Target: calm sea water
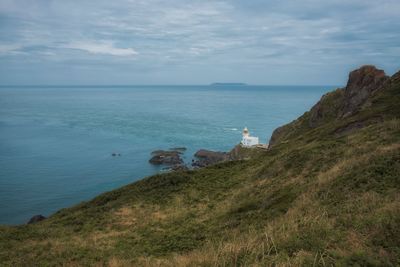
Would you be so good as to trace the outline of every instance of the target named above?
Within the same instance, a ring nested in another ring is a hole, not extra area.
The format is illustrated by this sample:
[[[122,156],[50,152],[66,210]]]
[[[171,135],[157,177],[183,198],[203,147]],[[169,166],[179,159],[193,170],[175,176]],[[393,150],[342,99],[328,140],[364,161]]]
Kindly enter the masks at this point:
[[[154,86],[98,87],[0,87],[0,224],[14,224],[25,223],[32,215],[41,214],[47,216],[61,208],[70,206],[93,197],[100,193],[114,189],[160,171],[161,170],[147,163],[152,150],[183,146],[188,148],[185,157],[188,162],[196,149],[229,150],[241,140],[241,128],[247,126],[252,134],[260,137],[261,142],[266,142],[275,128],[294,119],[305,112],[319,99],[322,94],[332,89],[332,86],[307,87],[241,86],[234,87],[208,86]],[[112,157],[112,152],[121,153],[121,157]]]

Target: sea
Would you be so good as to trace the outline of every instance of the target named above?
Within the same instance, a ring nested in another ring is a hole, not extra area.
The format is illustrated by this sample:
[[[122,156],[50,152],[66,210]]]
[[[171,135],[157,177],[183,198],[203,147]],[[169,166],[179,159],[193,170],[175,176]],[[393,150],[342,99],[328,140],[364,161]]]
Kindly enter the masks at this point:
[[[241,141],[241,130],[247,126],[252,136],[258,136],[263,143],[267,143],[274,129],[297,118],[315,104],[323,94],[338,86],[252,86],[242,85],[182,86],[0,86],[0,224],[16,225],[26,223],[33,215],[40,214],[48,216],[62,208],[69,207],[92,198],[101,193],[112,190],[165,170],[159,166],[154,166],[148,163],[152,151],[177,147],[187,147],[183,160],[190,162],[197,149],[207,149],[219,151],[228,151]]]

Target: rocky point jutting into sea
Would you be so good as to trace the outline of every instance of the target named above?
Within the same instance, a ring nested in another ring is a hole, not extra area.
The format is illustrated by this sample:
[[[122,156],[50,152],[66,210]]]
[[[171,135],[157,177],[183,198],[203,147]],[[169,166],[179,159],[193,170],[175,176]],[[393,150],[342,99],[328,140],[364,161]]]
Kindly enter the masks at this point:
[[[338,89],[323,96],[320,101],[313,106],[309,112],[308,124],[311,128],[315,128],[323,123],[327,119],[340,119],[351,115],[357,112],[362,108],[368,107],[371,103],[368,102],[372,95],[383,88],[390,79],[383,70],[378,69],[372,65],[365,65],[350,73],[346,87]],[[227,161],[247,159],[246,153],[242,153],[247,149],[238,144],[231,151],[227,152],[214,151],[203,149],[198,150],[194,155],[191,166],[195,168],[200,168]],[[152,151],[152,157],[149,162],[156,165],[164,164],[168,166],[170,170],[180,170],[189,168],[180,157],[186,149],[182,150],[171,149],[167,151],[163,150]],[[379,117],[369,119],[372,121],[355,121],[347,125],[336,130],[336,134],[340,135],[355,129],[363,128],[372,122],[379,119]],[[290,127],[296,127],[296,121],[278,128],[274,131],[270,139],[269,145],[272,146],[281,138],[283,133],[290,133]],[[251,149],[261,149],[255,147]]]
[[[364,66],[350,73],[347,85],[323,96],[319,102],[297,119],[275,130],[271,137],[269,150],[240,148],[235,152],[219,154],[222,162],[194,170],[182,170],[154,175],[115,190],[97,196],[93,200],[60,210],[46,219],[28,225],[0,227],[0,262],[6,266],[49,265],[153,266],[398,266],[400,257],[400,116],[400,71],[389,77],[373,66]],[[209,156],[207,151],[199,151],[198,157]],[[242,156],[246,153],[245,160],[236,160],[236,155]]]

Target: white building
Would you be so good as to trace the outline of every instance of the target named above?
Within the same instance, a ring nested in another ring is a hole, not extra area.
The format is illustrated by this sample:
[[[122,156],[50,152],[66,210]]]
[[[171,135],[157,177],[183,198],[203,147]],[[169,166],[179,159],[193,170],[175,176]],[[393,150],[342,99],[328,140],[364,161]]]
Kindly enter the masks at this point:
[[[241,142],[242,146],[247,147],[249,147],[260,144],[259,143],[259,138],[257,137],[250,136],[249,130],[248,130],[246,126],[243,130],[242,135],[242,140]]]

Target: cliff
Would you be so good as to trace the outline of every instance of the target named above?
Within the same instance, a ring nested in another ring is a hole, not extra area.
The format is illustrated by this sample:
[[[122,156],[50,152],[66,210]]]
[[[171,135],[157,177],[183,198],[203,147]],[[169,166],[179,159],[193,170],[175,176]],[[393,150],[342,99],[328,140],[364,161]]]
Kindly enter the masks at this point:
[[[99,196],[90,201],[60,211],[38,223],[14,227],[0,226],[0,261],[4,266],[60,265],[87,266],[91,265],[128,266],[262,266],[278,265],[331,266],[400,266],[400,104],[400,72],[390,77],[372,66],[365,66],[350,74],[347,86],[327,94],[308,112],[296,120],[276,130],[272,136],[270,149],[249,155],[250,159],[230,161],[193,171],[179,171],[153,176]]]
[[[386,88],[390,87],[390,81],[396,78],[398,74],[391,79],[386,75],[384,71],[370,65],[366,65],[350,73],[346,87],[337,89],[322,96],[321,100],[312,107],[311,110],[296,120],[275,130],[272,135],[270,141],[270,145],[272,146],[290,136],[294,136],[299,135],[302,131],[312,129],[325,124],[346,122],[345,118],[350,117],[369,107],[375,95]],[[353,117],[352,123],[358,128],[367,125],[368,121],[360,121],[356,125]],[[379,117],[379,114],[375,114],[375,119]]]

